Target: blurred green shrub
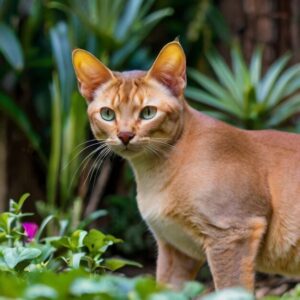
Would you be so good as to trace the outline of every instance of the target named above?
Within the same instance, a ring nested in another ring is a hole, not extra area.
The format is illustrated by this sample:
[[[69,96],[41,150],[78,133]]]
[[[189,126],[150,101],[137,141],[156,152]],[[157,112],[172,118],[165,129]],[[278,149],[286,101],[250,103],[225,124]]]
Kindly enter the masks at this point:
[[[5,271],[15,273],[42,270],[63,271],[82,268],[91,273],[103,273],[106,271],[114,271],[128,265],[141,267],[141,265],[135,262],[118,258],[105,258],[108,248],[123,241],[111,235],[107,235],[97,229],[92,229],[88,231],[84,230],[82,225],[88,225],[91,221],[104,215],[104,211],[98,211],[98,214],[81,221],[78,227],[68,232],[66,224],[67,220],[61,220],[52,215],[48,216],[39,227],[36,223],[28,222],[24,222],[23,219],[35,215],[31,213],[23,213],[22,208],[29,194],[24,194],[18,202],[11,199],[9,212],[0,213],[0,271]],[[59,224],[59,229],[57,234],[53,236],[45,236],[44,230],[50,223],[55,221]]]
[[[263,51],[259,46],[254,52],[248,67],[236,43],[231,50],[232,71],[219,54],[215,51],[208,53],[207,58],[217,78],[216,80],[212,79],[205,75],[194,69],[189,69],[188,73],[189,77],[197,83],[200,87],[189,86],[186,91],[187,97],[210,108],[207,112],[218,118],[222,119],[241,127],[249,129],[278,128],[283,128],[286,122],[294,116],[300,111],[300,63],[286,69],[287,64],[290,56],[287,54],[275,61],[266,72],[264,76],[261,76]]]

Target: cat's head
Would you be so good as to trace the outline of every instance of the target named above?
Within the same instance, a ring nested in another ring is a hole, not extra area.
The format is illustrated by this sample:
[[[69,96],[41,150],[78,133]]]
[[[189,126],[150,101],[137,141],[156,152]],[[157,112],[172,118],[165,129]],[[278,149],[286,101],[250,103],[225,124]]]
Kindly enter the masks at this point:
[[[175,41],[166,45],[161,51],[149,71],[113,72],[91,54],[86,51],[79,49],[73,51],[73,64],[77,77],[81,94],[85,97],[88,103],[88,114],[92,130],[96,138],[106,143],[116,153],[126,158],[130,159],[143,154],[155,155],[168,149],[168,145],[172,144],[178,137],[182,129],[183,112],[185,105],[183,94],[186,83],[186,62],[184,52],[179,42]]]

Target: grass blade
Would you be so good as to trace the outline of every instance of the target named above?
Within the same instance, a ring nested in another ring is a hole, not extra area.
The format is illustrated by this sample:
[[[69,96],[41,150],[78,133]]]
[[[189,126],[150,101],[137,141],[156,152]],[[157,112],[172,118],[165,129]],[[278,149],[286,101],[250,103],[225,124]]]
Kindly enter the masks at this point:
[[[53,207],[55,203],[58,185],[58,180],[60,165],[61,148],[62,140],[61,142],[62,136],[62,123],[61,100],[61,96],[59,88],[59,82],[58,77],[56,73],[54,73],[53,78],[53,82],[51,87],[52,113],[52,118],[51,122],[52,126],[51,131],[51,149],[48,169],[47,184],[47,191],[48,203]]]

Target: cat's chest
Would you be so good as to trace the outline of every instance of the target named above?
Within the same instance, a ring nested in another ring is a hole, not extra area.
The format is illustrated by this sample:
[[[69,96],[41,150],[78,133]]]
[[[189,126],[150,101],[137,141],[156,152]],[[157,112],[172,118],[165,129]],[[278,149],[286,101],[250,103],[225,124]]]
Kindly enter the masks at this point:
[[[138,197],[138,202],[139,208],[143,218],[146,222],[156,237],[167,242],[182,252],[191,257],[197,259],[201,259],[203,252],[202,244],[195,240],[191,235],[188,229],[174,219],[166,216],[165,211],[166,205],[170,205],[166,202],[171,200],[164,194],[162,193],[157,195],[146,195],[143,197]]]

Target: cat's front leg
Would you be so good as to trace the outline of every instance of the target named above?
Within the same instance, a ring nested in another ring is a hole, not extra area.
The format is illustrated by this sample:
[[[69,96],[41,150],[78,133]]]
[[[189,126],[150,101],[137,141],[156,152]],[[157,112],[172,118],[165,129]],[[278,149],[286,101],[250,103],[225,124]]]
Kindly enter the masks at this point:
[[[205,257],[201,260],[196,260],[186,255],[169,244],[161,240],[157,240],[158,248],[158,255],[156,273],[156,278],[158,282],[169,285],[176,289],[180,289],[185,281],[194,280],[200,268],[205,261]]]
[[[213,277],[215,288],[220,289],[237,286],[242,286],[250,291],[254,291],[255,265],[255,261],[263,235],[266,229],[266,222],[259,218],[248,227],[232,228],[215,232],[214,236],[209,238],[206,244],[206,254],[209,266]]]

